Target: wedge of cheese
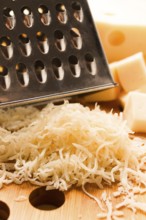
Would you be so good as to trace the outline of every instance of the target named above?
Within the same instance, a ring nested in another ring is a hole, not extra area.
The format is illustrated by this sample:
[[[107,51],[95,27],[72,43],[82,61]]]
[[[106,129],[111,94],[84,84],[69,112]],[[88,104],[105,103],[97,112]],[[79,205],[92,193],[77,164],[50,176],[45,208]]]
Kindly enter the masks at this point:
[[[102,44],[109,62],[110,63],[124,58],[132,55],[140,51],[144,52],[143,53],[145,58],[146,58],[146,19],[146,0],[104,0],[100,1],[96,0],[88,0],[90,8],[94,18],[96,27],[101,39]]]
[[[128,98],[126,102],[125,107],[123,113],[124,119],[127,120],[128,125],[131,130],[135,132],[139,132],[146,133],[146,93],[142,93],[134,91],[129,93]]]
[[[98,102],[111,101],[116,100],[119,96],[121,89],[120,84],[119,86],[119,81],[117,73],[117,67],[118,63],[116,62],[115,62],[109,65],[109,67],[110,71],[114,81],[114,82],[118,83],[116,84],[118,85],[112,88],[101,91],[86,95],[83,98],[82,96],[82,101],[87,102]]]
[[[143,93],[146,93],[146,84],[141,87],[137,89],[139,90],[136,91]]]

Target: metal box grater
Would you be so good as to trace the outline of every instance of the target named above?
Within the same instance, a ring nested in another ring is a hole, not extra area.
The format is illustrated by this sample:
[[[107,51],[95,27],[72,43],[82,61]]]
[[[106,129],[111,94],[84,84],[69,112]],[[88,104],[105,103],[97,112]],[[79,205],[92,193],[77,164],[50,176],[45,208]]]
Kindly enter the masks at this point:
[[[83,93],[92,92],[111,87],[115,85],[109,71],[103,50],[97,33],[94,24],[88,4],[85,0],[36,0],[32,1],[28,0],[1,0],[0,15],[0,101],[0,106],[5,106],[45,101],[51,100],[62,99]]]

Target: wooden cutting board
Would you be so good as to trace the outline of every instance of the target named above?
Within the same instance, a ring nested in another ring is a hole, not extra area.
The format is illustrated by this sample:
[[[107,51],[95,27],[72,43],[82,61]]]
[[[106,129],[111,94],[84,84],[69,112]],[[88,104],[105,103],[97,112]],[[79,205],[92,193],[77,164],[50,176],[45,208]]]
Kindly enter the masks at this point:
[[[0,200],[4,202],[9,208],[10,213],[9,214],[9,220],[47,220],[98,220],[97,213],[99,213],[99,209],[96,202],[83,193],[81,189],[73,189],[68,191],[64,193],[65,197],[65,201],[60,207],[53,210],[40,210],[32,206],[29,198],[30,194],[37,188],[27,183],[20,185],[11,184],[13,185],[6,186],[0,190]],[[90,192],[98,197],[100,197],[103,190],[100,190],[93,186],[90,185],[87,187]],[[125,211],[125,217],[122,219],[131,220],[132,218],[132,212],[125,208],[124,213]],[[139,212],[136,216],[136,220],[146,220],[146,215]],[[6,219],[8,218],[1,218],[6,214],[1,211],[2,208],[0,203],[0,220]],[[111,192],[117,187],[115,186],[112,188],[107,188],[103,191]],[[146,195],[142,197],[141,196],[140,201],[146,202]],[[56,201],[59,199],[56,192]],[[6,207],[2,210],[6,212]],[[44,201],[42,197],[42,206]],[[115,201],[115,205],[116,203],[118,201]]]

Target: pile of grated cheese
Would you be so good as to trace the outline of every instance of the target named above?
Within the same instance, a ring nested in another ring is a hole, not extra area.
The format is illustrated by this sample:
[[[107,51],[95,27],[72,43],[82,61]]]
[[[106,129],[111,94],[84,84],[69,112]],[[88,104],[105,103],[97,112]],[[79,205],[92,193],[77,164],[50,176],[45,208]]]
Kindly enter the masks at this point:
[[[47,190],[55,188],[62,190],[67,190],[74,185],[83,187],[84,192],[96,200],[102,212],[97,216],[98,218],[115,219],[119,219],[123,214],[121,208],[126,206],[134,212],[139,209],[146,212],[146,205],[136,201],[134,196],[138,193],[145,193],[146,181],[146,143],[142,140],[138,138],[130,138],[131,131],[124,120],[121,113],[119,114],[111,112],[107,113],[101,109],[98,105],[92,110],[77,103],[70,104],[67,101],[60,105],[49,104],[41,110],[31,106],[25,107],[19,107],[5,110],[0,108],[0,188],[5,184],[9,184],[13,182],[19,184],[28,181],[39,186],[47,186]],[[118,190],[112,196],[117,197],[123,195],[123,200],[113,208],[110,194],[110,196],[104,193],[100,199],[96,198],[88,193],[85,186],[86,183],[95,183],[100,189],[107,185],[111,185],[116,182],[119,184]]]

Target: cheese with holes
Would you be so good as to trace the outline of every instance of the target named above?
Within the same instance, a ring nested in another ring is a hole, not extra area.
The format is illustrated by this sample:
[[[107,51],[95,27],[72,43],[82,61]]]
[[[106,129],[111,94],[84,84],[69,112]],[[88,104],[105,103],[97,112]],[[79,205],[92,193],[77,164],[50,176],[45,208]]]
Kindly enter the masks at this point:
[[[100,1],[96,0],[88,0],[94,20],[95,20],[95,24],[100,35],[102,44],[109,62],[111,62],[119,60],[141,51],[144,53],[145,59],[146,57],[146,18],[146,1],[144,0],[105,0]]]
[[[116,68],[120,84],[125,92],[129,92],[130,91],[135,90],[145,85],[146,85],[146,67],[145,62],[143,56],[142,52],[135,54],[118,62],[118,64]]]
[[[146,132],[146,93],[142,93],[134,91],[132,92],[130,92],[128,96],[123,113],[124,118],[126,119],[128,124],[129,128],[135,132]]]
[[[114,82],[118,83],[116,84],[118,85],[112,88],[101,91],[95,93],[89,94],[83,97],[82,100],[86,102],[92,102],[109,101],[116,100],[118,97],[120,93],[121,89],[121,87],[119,85],[119,81],[117,73],[117,67],[118,63],[116,62],[112,63],[109,66],[110,71],[114,81]]]

